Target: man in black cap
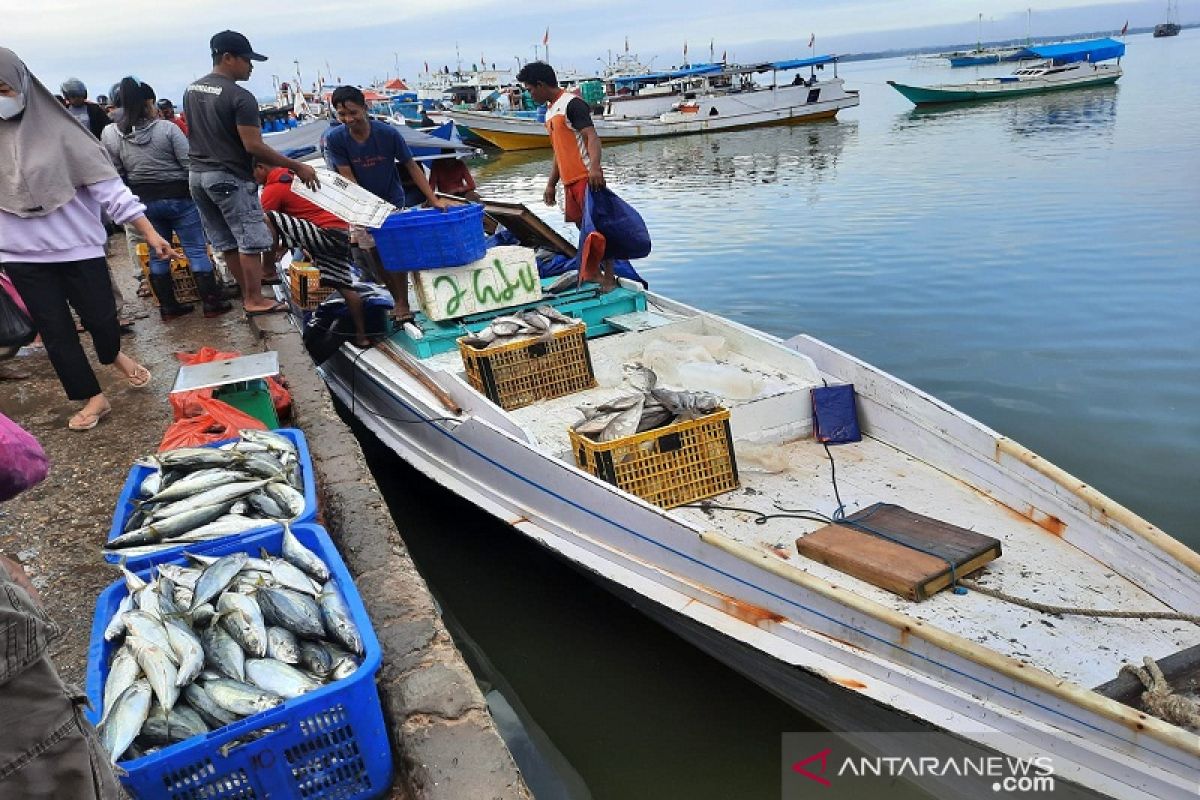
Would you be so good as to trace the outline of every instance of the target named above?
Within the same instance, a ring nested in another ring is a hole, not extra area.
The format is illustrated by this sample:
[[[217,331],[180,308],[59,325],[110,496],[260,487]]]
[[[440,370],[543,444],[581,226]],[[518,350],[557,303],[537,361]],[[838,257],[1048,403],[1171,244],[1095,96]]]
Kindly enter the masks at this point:
[[[253,173],[254,159],[271,166],[287,168],[312,189],[319,186],[313,167],[283,156],[262,141],[257,99],[237,82],[249,80],[255,62],[267,59],[254,51],[245,35],[227,30],[213,36],[210,45],[214,71],[192,83],[185,92],[183,102],[189,128],[189,185],[210,244],[221,253],[241,288],[243,305],[249,315],[287,311],[285,303],[274,303],[261,295],[264,255],[273,250],[274,238],[265,222]]]

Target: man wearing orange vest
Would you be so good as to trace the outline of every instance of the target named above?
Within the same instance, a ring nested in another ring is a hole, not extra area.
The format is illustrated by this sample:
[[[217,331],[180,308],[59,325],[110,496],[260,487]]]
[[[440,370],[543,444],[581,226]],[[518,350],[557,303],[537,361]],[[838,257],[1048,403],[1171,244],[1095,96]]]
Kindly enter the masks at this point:
[[[552,66],[542,62],[529,62],[518,72],[517,79],[529,92],[535,104],[547,104],[545,125],[550,137],[554,158],[543,199],[548,206],[556,206],[556,189],[560,179],[564,186],[564,214],[566,221],[578,224],[582,221],[587,188],[602,189],[606,184],[601,164],[601,145],[587,104],[579,97],[561,90]],[[603,292],[617,286],[612,262],[604,259],[600,265],[599,283]]]

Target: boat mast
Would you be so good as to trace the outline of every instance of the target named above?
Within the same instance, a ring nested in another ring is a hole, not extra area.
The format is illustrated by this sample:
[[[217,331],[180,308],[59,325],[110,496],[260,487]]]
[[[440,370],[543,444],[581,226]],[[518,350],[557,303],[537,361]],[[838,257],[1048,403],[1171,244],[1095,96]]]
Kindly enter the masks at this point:
[[[978,13],[977,32],[977,44],[976,51],[978,52],[982,51],[982,12]]]

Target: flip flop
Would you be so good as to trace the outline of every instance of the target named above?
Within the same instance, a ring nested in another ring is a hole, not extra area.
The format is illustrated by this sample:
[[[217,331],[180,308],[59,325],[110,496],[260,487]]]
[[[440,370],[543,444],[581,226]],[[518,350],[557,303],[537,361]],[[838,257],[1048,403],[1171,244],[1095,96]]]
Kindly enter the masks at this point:
[[[404,324],[417,322],[415,313],[409,313],[395,317],[391,317],[398,327],[402,327]]]
[[[111,406],[98,413],[94,414],[90,413],[86,414],[82,411],[76,413],[68,422],[68,428],[73,431],[77,431],[81,432],[90,430],[96,427],[101,419],[107,416],[111,413]],[[81,420],[79,423],[74,422],[77,418]]]
[[[145,367],[140,364],[133,374],[127,374],[126,378],[130,386],[134,388],[144,388],[150,384],[152,377],[151,372]]]
[[[278,301],[271,308],[255,311],[246,310],[245,313],[247,317],[259,316],[280,313],[285,313],[289,311],[288,304],[283,301]]]

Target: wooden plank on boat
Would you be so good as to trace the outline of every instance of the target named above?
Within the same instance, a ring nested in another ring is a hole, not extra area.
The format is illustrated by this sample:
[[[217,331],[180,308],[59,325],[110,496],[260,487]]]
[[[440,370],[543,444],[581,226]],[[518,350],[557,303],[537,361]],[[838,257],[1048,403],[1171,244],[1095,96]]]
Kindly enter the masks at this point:
[[[924,600],[951,584],[951,563],[956,577],[963,577],[1002,555],[1000,540],[913,512],[893,504],[877,503],[847,517],[847,521],[878,531],[887,537],[841,523],[832,524],[797,539],[795,543],[800,554],[913,601]]]
[[[521,203],[482,200],[486,219],[502,225],[517,238],[521,245],[534,248],[543,247],[570,257],[575,255],[576,247]],[[445,200],[453,205],[465,204],[470,201],[444,195],[439,195]]]

